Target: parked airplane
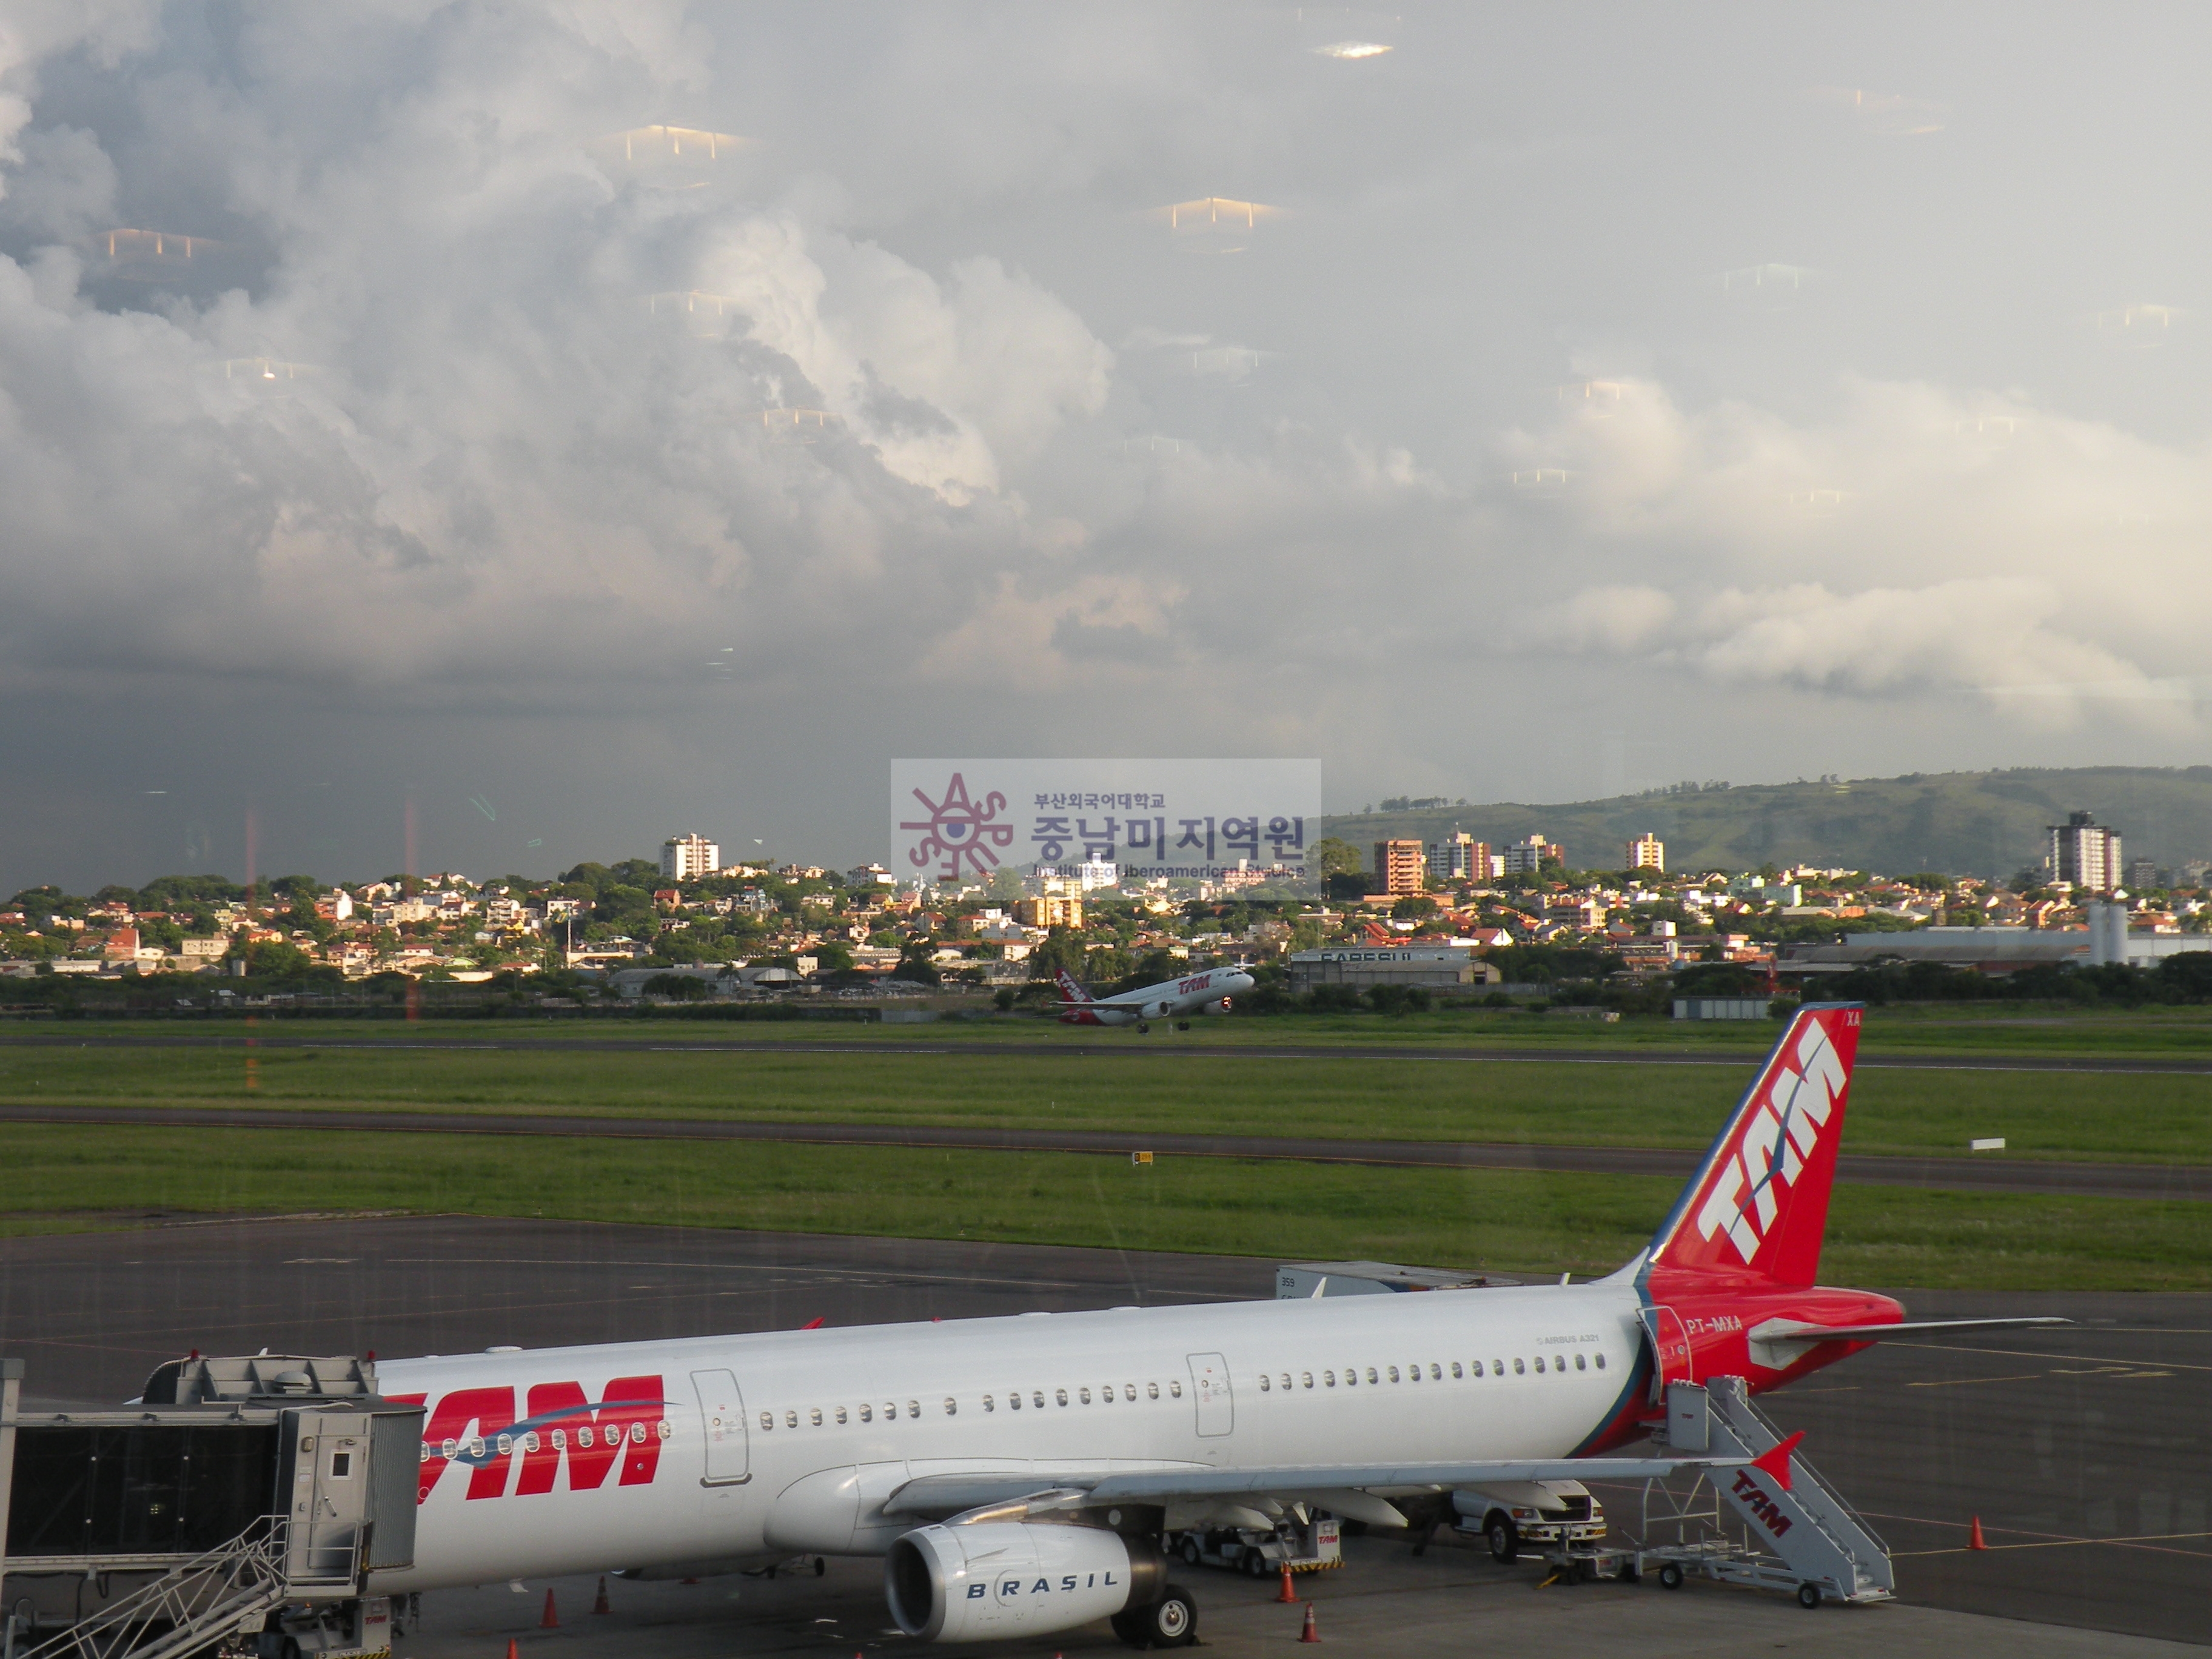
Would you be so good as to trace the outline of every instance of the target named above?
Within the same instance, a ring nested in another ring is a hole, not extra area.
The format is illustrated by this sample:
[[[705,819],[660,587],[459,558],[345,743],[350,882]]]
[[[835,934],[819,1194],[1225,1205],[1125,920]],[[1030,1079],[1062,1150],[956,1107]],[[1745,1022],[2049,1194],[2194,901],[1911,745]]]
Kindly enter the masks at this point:
[[[1255,982],[1249,974],[1237,969],[1215,969],[1141,988],[1107,998],[1096,1000],[1064,969],[1056,976],[1062,993],[1059,1018],[1064,1023],[1104,1025],[1138,1024],[1140,1030],[1149,1030],[1149,1022],[1193,1014],[1226,1013],[1233,996],[1250,990]]]
[[[1265,1526],[1294,1503],[1386,1525],[1403,1518],[1389,1500],[1504,1480],[1630,1478],[1723,1466],[1787,1487],[1791,1441],[1756,1460],[1613,1455],[1660,1418],[1662,1382],[1731,1374],[1771,1390],[1890,1335],[2009,1321],[1905,1322],[1899,1303],[1874,1292],[1817,1286],[1815,1276],[1862,1013],[1855,1005],[1801,1010],[1649,1247],[1612,1276],[1589,1283],[1014,1316],[421,1358],[380,1367],[384,1394],[426,1404],[414,1567],[370,1578],[371,1594],[626,1568],[697,1574],[809,1554],[884,1555],[890,1615],[911,1636],[939,1640],[1045,1636],[1104,1617],[1132,1644],[1176,1645],[1193,1639],[1197,1610],[1188,1592],[1165,1581],[1162,1532],[1209,1525]]]

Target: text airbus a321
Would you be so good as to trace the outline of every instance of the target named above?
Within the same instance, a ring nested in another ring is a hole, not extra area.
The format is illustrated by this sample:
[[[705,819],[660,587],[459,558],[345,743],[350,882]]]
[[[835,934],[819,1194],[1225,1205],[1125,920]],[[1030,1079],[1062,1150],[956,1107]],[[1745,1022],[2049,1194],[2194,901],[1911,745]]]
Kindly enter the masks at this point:
[[[1778,1389],[1889,1335],[1926,1331],[1888,1297],[1815,1282],[1860,1024],[1856,1006],[1801,1009],[1648,1247],[1611,1276],[1585,1283],[1110,1310],[782,1332],[384,1362],[382,1393],[425,1407],[414,1565],[368,1578],[371,1595],[623,1569],[702,1575],[809,1554],[883,1557],[890,1615],[910,1637],[942,1641],[1044,1637],[1103,1618],[1135,1645],[1178,1645],[1194,1638],[1198,1607],[1166,1575],[1163,1535],[1305,1505],[1387,1522],[1398,1503],[1494,1483],[1726,1472],[1733,1491],[1789,1490],[1792,1438],[1753,1459],[1621,1455],[1662,1419],[1668,1382],[1741,1376],[1753,1393]],[[1942,1328],[2041,1322],[1953,1321]]]

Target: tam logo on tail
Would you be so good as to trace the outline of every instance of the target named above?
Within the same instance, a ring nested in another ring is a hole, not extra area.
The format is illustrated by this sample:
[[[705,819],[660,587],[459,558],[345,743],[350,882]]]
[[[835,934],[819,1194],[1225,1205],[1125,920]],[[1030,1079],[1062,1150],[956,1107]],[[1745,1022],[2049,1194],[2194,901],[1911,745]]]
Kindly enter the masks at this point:
[[[1058,971],[1055,977],[1063,996],[1071,1003],[1087,1003],[1092,1000],[1091,994],[1065,969]]]
[[[1783,1285],[1811,1285],[1815,1275],[1857,1040],[1861,1010],[1854,1006],[1811,1006],[1799,1011],[1660,1236],[1651,1259],[1655,1267],[1741,1273],[1747,1270]]]

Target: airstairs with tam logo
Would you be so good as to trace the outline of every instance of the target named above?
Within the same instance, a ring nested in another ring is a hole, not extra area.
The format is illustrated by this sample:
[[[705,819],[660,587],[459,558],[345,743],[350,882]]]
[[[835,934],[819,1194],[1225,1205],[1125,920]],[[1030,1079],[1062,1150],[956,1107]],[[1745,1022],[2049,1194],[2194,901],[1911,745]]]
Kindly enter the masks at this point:
[[[1692,1571],[1714,1580],[1792,1591],[1808,1610],[1826,1600],[1856,1604],[1892,1599],[1895,1580],[1889,1551],[1861,1516],[1793,1449],[1798,1437],[1785,1438],[1751,1402],[1742,1378],[1715,1376],[1702,1385],[1678,1381],[1668,1386],[1666,1423],[1656,1437],[1679,1453],[1761,1459],[1764,1466],[1727,1469],[1717,1479],[1701,1476],[1686,1493],[1656,1481],[1646,1482],[1637,1569],[1656,1573],[1662,1586],[1677,1589]],[[1723,1511],[1723,1501],[1735,1512],[1733,1527]]]

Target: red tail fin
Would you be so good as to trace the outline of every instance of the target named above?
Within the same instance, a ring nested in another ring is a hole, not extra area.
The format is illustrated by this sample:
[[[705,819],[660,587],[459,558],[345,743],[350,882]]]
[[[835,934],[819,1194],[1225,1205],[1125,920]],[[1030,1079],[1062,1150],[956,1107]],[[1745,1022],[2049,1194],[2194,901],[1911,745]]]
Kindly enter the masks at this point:
[[[1088,1003],[1093,1000],[1087,990],[1065,969],[1057,971],[1055,977],[1063,996],[1067,1001],[1076,1003]]]
[[[1815,1279],[1863,1012],[1858,1005],[1810,1005],[1799,1011],[1653,1242],[1650,1267],[1758,1277],[1784,1285],[1811,1285]]]

